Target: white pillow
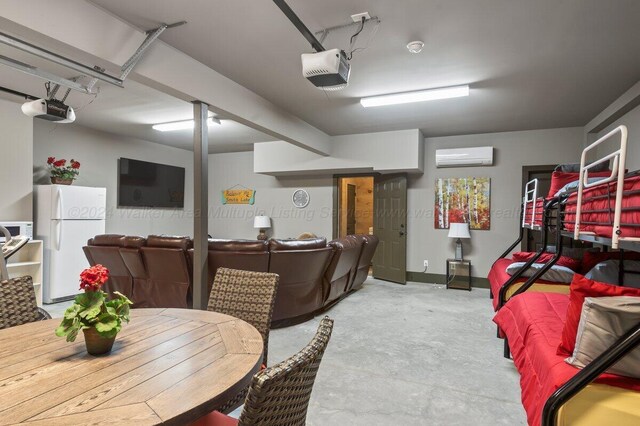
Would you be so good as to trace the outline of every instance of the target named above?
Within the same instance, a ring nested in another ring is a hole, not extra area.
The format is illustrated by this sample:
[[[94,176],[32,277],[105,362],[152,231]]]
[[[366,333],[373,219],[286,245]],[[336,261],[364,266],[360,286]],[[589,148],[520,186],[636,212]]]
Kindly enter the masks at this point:
[[[540,278],[548,281],[560,283],[571,283],[575,272],[567,267],[554,265],[546,272]],[[546,265],[542,263],[533,263],[528,269],[521,274],[522,277],[529,277]],[[515,262],[506,267],[506,272],[510,275],[515,274],[527,262]]]
[[[609,297],[585,298],[576,337],[576,343],[573,355],[564,361],[579,368],[583,368],[604,352],[624,334],[640,322],[640,297],[623,296]],[[607,371],[607,372],[629,377],[640,378],[640,348],[638,346]]]
[[[619,280],[619,260],[608,260],[595,265],[585,276],[586,278],[605,283],[620,285]],[[624,276],[624,280],[622,284],[626,287],[631,287],[640,288],[640,274],[626,272]],[[625,271],[640,271],[640,261],[634,260],[624,260],[624,267]]]

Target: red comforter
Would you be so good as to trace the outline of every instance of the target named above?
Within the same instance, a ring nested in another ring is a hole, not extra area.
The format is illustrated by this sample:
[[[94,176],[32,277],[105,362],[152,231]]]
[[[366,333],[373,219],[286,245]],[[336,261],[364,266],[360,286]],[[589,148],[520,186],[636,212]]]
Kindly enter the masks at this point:
[[[511,276],[506,271],[507,266],[515,262],[511,259],[502,258],[504,259],[498,259],[492,266],[487,277],[490,284],[490,290],[493,296],[492,302],[495,311],[498,307],[500,288],[508,281]],[[526,281],[527,277],[517,278],[516,283],[522,283]],[[538,280],[535,282],[553,284],[553,282],[544,280]]]
[[[534,213],[534,207],[533,203],[528,203],[524,213],[524,221],[528,226],[533,222],[534,225],[541,226],[543,225],[544,210],[544,206],[545,200],[541,198],[535,199],[535,216]]]
[[[616,182],[595,186],[584,191],[583,198],[581,220],[581,231],[588,232],[594,232],[599,236],[611,238],[612,234],[613,213],[615,205]],[[638,191],[639,193],[628,193],[623,196],[621,219],[621,237],[640,237],[640,227],[625,226],[625,224],[639,224],[640,220],[640,176],[633,176],[625,179],[624,184],[624,192]],[[566,203],[565,212],[565,229],[573,232],[576,216],[577,193],[573,193]],[[604,196],[593,200],[592,197]],[[610,193],[610,197],[605,196]]]
[[[539,425],[544,404],[550,395],[578,372],[578,369],[566,363],[563,357],[555,354],[560,341],[569,299],[567,295],[550,293],[531,293],[522,294],[511,299],[496,315],[494,320],[507,337],[515,365],[521,376],[522,401],[530,425]],[[605,384],[640,391],[640,381],[610,374],[604,374],[596,381]]]

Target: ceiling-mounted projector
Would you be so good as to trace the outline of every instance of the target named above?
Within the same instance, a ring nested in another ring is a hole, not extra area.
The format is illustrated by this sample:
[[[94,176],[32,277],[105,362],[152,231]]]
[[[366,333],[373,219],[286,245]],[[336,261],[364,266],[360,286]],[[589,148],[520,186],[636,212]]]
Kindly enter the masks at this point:
[[[76,117],[73,108],[60,101],[56,100],[39,99],[37,100],[24,103],[21,108],[23,113],[28,116],[58,123],[69,123],[74,122]]]
[[[339,90],[345,88],[348,83],[350,72],[350,66],[346,56],[345,52],[339,49],[331,49],[319,52],[301,55],[302,62],[303,74],[310,82],[320,89],[329,90]]]

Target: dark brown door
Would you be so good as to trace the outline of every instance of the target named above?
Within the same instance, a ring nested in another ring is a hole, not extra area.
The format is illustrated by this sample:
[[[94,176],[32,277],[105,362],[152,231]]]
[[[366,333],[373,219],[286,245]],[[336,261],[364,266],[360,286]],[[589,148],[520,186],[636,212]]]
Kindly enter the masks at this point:
[[[375,176],[374,181],[374,233],[379,239],[379,244],[373,261],[373,274],[375,278],[405,284],[406,280],[406,246],[407,192],[407,180],[405,175],[389,175],[387,176]]]
[[[347,184],[347,195],[346,200],[347,204],[346,225],[346,235],[352,235],[356,234],[356,213],[355,215],[356,207],[356,186],[352,184]]]
[[[523,166],[522,184],[523,192],[526,183],[534,179],[538,178],[538,197],[545,197],[546,199],[551,183],[551,175],[555,167],[551,165],[546,166]],[[540,249],[542,245],[542,232],[533,230],[525,229],[524,237],[521,246],[523,251],[536,251]],[[550,240],[549,244],[554,244]]]

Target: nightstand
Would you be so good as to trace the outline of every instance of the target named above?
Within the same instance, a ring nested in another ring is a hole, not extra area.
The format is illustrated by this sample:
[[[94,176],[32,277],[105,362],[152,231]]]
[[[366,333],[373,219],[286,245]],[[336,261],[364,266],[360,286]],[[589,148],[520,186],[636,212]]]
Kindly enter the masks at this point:
[[[447,289],[461,289],[471,291],[471,262],[467,260],[446,259],[446,283]]]

